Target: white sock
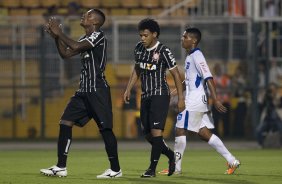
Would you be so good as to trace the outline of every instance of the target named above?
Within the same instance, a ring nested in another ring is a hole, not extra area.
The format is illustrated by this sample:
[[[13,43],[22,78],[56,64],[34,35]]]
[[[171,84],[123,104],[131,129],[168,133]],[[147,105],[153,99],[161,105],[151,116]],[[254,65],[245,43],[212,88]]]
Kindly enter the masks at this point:
[[[175,137],[174,151],[176,154],[176,167],[175,171],[181,171],[181,166],[182,160],[186,146],[186,136],[177,136],[179,137]]]
[[[232,164],[235,159],[235,158],[227,149],[223,143],[217,136],[213,134],[210,139],[209,138],[208,144],[211,146],[220,154],[226,159],[229,164]]]

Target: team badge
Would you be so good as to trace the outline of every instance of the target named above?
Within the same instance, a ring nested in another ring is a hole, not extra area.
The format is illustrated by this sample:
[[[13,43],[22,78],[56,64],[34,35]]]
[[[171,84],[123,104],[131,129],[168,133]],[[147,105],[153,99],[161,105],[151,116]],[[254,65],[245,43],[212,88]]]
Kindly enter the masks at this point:
[[[181,113],[177,115],[177,119],[179,122],[182,118],[182,114]]]
[[[159,55],[159,53],[154,53],[153,56],[153,62],[158,62],[159,58],[160,53]]]

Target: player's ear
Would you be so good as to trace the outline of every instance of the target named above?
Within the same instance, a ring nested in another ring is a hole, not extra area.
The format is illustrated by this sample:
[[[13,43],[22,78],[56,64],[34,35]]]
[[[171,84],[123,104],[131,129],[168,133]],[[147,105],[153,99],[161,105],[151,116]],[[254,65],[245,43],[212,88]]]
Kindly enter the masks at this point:
[[[158,36],[157,32],[153,32],[153,37],[156,38],[157,38],[157,34]]]
[[[193,43],[193,44],[197,44],[197,39],[195,38],[192,39]]]

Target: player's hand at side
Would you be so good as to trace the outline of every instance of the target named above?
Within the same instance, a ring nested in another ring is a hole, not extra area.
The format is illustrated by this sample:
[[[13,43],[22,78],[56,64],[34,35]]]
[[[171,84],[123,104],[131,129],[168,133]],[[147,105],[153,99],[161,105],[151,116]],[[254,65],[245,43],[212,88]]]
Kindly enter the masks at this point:
[[[219,100],[216,100],[214,103],[214,105],[217,111],[221,113],[223,113],[227,112],[227,108],[224,106],[222,104]]]
[[[124,94],[124,102],[127,104],[129,104],[130,96],[131,95],[130,91],[126,90]]]
[[[184,98],[180,98],[178,101],[178,111],[179,113],[183,111],[184,111],[185,107],[185,102]]]

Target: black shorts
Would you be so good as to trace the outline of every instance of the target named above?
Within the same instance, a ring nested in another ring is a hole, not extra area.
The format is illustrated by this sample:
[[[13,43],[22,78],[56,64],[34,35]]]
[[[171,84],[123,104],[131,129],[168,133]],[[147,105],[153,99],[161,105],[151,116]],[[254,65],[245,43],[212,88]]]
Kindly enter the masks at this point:
[[[151,129],[159,129],[164,130],[166,120],[168,112],[169,106],[170,96],[166,95],[155,95],[150,97],[142,98],[141,101],[141,110],[140,115],[142,126],[143,132],[145,135],[151,132]]]
[[[75,125],[82,127],[87,124],[92,117],[96,122],[100,130],[107,128],[113,129],[113,122],[112,105],[110,92],[110,88],[99,88],[94,92],[76,92],[74,96],[72,97],[67,105],[61,118],[61,120],[71,121],[75,123]]]

